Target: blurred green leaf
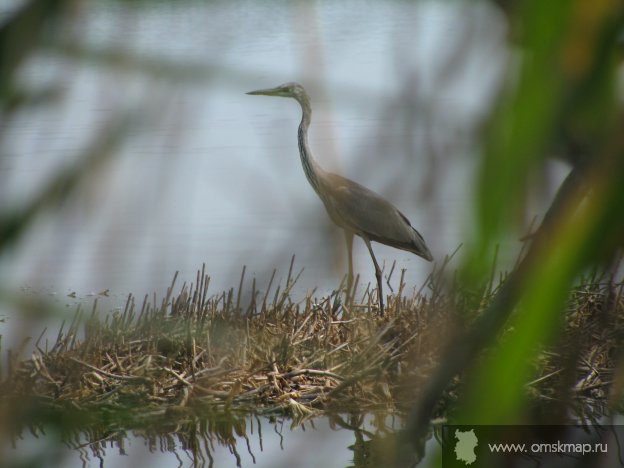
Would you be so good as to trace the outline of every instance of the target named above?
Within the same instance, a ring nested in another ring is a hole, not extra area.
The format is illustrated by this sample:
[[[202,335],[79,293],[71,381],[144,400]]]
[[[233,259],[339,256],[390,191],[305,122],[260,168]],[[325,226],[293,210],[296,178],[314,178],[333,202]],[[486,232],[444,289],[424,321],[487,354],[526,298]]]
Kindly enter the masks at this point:
[[[597,2],[590,8],[587,2],[526,2],[523,21],[524,49],[519,81],[513,94],[501,105],[483,158],[478,201],[479,219],[478,246],[468,271],[484,271],[489,265],[481,260],[501,235],[513,232],[524,192],[524,183],[536,164],[548,157],[548,150],[563,136],[563,152],[574,144],[583,159],[568,158],[577,164],[573,170],[580,175],[565,194],[551,224],[545,225],[534,241],[528,258],[518,280],[513,284],[519,303],[500,343],[487,353],[482,364],[469,377],[468,395],[462,407],[461,420],[468,423],[509,424],[523,420],[524,383],[528,381],[531,363],[543,345],[557,335],[570,288],[583,269],[605,257],[611,258],[623,231],[620,208],[624,205],[624,162],[624,147],[620,134],[621,119],[614,113],[616,99],[615,86],[617,34],[622,26],[622,7],[614,2]],[[515,302],[506,303],[507,310],[489,311],[506,315],[512,312]]]

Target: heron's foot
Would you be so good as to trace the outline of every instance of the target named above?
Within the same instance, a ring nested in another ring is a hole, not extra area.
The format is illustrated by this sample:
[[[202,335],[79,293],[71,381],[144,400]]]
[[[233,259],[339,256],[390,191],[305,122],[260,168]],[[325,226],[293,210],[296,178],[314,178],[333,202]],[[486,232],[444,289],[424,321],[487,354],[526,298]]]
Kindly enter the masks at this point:
[[[375,314],[380,317],[385,317],[384,306],[382,302],[378,303],[380,304],[371,304],[370,308],[371,312]]]
[[[373,302],[371,305],[371,312],[377,313],[376,314],[380,317],[384,317],[385,313],[385,305],[383,300],[383,296],[381,294],[380,295],[378,290],[374,290],[373,293],[376,293],[377,297],[376,296],[377,301]]]
[[[377,283],[378,287],[377,288],[377,294],[379,302],[379,313],[382,318],[384,315],[384,307],[383,294],[383,290],[381,282],[381,272],[378,267],[376,273]]]

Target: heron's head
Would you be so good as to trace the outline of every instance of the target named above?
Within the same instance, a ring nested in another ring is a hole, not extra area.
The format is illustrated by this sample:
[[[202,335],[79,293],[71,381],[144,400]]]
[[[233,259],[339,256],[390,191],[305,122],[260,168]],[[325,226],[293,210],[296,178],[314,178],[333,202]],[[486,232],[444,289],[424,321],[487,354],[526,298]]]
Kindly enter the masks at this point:
[[[271,96],[288,97],[296,99],[300,102],[304,101],[308,101],[307,93],[303,87],[299,84],[295,82],[289,82],[280,85],[274,88],[256,90],[245,93],[251,95],[262,95]]]

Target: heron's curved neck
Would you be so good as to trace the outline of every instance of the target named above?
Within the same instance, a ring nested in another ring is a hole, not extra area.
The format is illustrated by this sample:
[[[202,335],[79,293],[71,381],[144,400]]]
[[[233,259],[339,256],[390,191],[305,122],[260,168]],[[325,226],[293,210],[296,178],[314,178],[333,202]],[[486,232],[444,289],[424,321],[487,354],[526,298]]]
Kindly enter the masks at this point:
[[[316,192],[320,195],[319,186],[319,174],[323,171],[312,157],[309,147],[307,134],[311,119],[311,107],[309,101],[305,95],[301,99],[297,99],[301,106],[302,110],[302,119],[298,129],[298,143],[301,161],[306,177]]]

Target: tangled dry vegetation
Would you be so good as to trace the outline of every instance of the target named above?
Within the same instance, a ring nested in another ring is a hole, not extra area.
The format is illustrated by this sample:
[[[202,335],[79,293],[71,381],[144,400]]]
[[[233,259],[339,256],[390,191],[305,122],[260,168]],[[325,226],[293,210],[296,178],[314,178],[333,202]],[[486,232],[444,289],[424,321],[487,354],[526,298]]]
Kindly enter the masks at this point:
[[[536,378],[527,384],[529,393],[539,410],[538,421],[542,422],[566,420],[566,417],[588,424],[598,424],[601,418],[615,412],[623,412],[624,392],[624,282],[615,283],[611,278],[600,278],[593,276],[582,280],[580,285],[572,290],[564,318],[563,331],[556,344],[543,352],[535,367]]]
[[[39,418],[42,407],[56,414],[69,410],[85,418],[113,413],[130,423],[152,417],[231,413],[263,415],[284,414],[300,421],[326,410],[362,412],[377,410],[401,414],[418,398],[420,388],[437,362],[439,351],[457,336],[459,316],[455,311],[466,304],[466,293],[442,294],[441,272],[433,273],[426,283],[427,294],[417,291],[406,298],[402,277],[398,292],[389,299],[386,315],[380,318],[373,303],[374,290],[366,289],[358,302],[337,292],[318,302],[311,296],[294,303],[289,292],[297,278],[292,276],[292,264],[285,287],[262,295],[253,288],[249,303],[242,306],[243,279],[239,288],[213,297],[208,295],[209,276],[199,271],[195,283],[183,286],[174,294],[175,281],[159,305],[146,297],[140,304],[130,295],[124,310],[100,317],[95,306],[90,314],[79,309],[71,323],[62,328],[52,346],[38,343],[30,359],[13,364],[0,389],[0,396],[5,403],[27,396],[36,401]],[[618,378],[624,334],[622,284],[592,280],[573,290],[564,331],[557,346],[544,352],[535,369],[535,380],[526,385],[536,402],[561,402],[560,408],[576,408],[582,418],[588,407],[601,408],[608,403],[610,388]],[[461,376],[447,392],[446,403],[453,402]],[[473,302],[484,308],[494,291],[488,288],[485,296]],[[446,416],[444,401],[437,415]]]
[[[405,298],[402,288],[389,304],[384,318],[377,314],[369,288],[364,292],[362,301],[344,300],[344,294],[336,293],[318,302],[310,295],[300,303],[293,302],[290,292],[295,281],[291,264],[286,286],[261,296],[254,288],[249,304],[242,305],[242,287],[212,297],[208,295],[209,277],[202,270],[194,284],[182,286],[178,294],[174,294],[175,280],[158,306],[146,297],[139,305],[131,295],[123,310],[100,317],[95,306],[90,314],[79,309],[72,322],[61,328],[53,345],[38,343],[30,359],[16,364],[2,386],[4,395],[30,396],[52,409],[68,408],[86,414],[105,409],[124,413],[127,419],[133,414],[183,414],[189,411],[248,411],[257,414],[286,414],[296,419],[304,419],[323,409],[368,411],[382,408],[393,412],[404,408],[418,394],[415,390],[435,361],[434,356],[441,342],[443,322],[436,296],[415,295]]]

